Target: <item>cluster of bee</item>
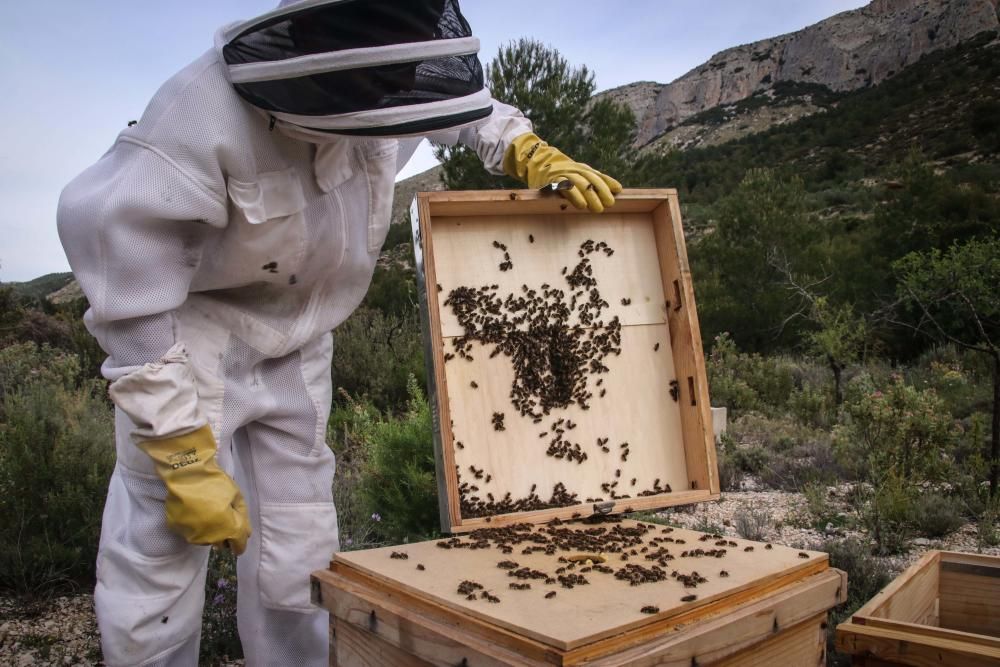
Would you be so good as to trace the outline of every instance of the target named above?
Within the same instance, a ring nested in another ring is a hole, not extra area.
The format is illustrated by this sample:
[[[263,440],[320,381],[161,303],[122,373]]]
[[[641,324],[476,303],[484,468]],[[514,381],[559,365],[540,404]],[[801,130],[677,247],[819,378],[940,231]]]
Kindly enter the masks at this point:
[[[636,586],[646,583],[652,583],[663,581],[667,578],[667,574],[665,570],[655,564],[648,568],[636,564],[628,563],[614,573],[614,578],[621,580],[626,581],[632,586]]]
[[[408,555],[406,552],[398,551],[392,551],[389,558],[395,559],[404,560],[408,559]]]
[[[606,243],[589,240],[579,246],[580,261],[569,274],[564,267],[563,274],[570,292],[543,283],[538,290],[522,284],[521,294],[500,296],[498,285],[485,285],[478,288],[462,286],[450,291],[443,305],[451,307],[465,333],[451,340],[458,356],[470,359],[471,342],[494,346],[490,356],[504,354],[512,361],[515,376],[510,395],[512,403],[522,415],[538,423],[553,409],[564,408],[573,403],[587,410],[593,394],[587,387],[588,376],[609,372],[603,361],[607,356],[621,353],[621,323],[616,316],[605,323],[600,317],[609,304],[601,297],[588,255],[602,251],[609,256],[614,252]],[[504,251],[504,266],[512,266],[506,246],[494,241],[494,247]],[[580,323],[571,326],[569,320],[575,314]],[[456,356],[450,353],[445,355],[446,361]]]
[[[464,595],[467,600],[473,601],[478,599],[482,599],[492,603],[500,603],[500,598],[492,594],[488,591],[480,584],[474,581],[464,580],[458,586],[457,591],[460,595]]]
[[[505,244],[503,244],[497,241],[493,241],[493,247],[499,249],[503,252],[503,261],[498,265],[499,271],[505,271],[510,270],[513,266],[510,255]]]
[[[676,571],[672,571],[670,576],[683,584],[685,588],[695,588],[698,584],[707,582],[707,579],[701,575],[696,570],[687,575]]]
[[[491,419],[492,424],[495,431],[504,431],[505,427],[504,422],[505,414],[500,412],[494,412]]]
[[[508,576],[523,580],[527,579],[542,580],[548,584],[554,584],[556,580],[548,574],[540,570],[524,567],[519,568],[508,571]]]
[[[657,477],[653,483],[652,488],[642,491],[637,494],[639,496],[643,496],[658,495],[664,493],[671,493],[672,491],[670,484],[661,485],[661,480]]]
[[[475,483],[463,482],[459,473],[459,495],[461,515],[466,518],[487,517],[502,514],[576,505],[581,503],[576,494],[568,491],[562,482],[555,484],[548,500],[543,500],[536,492],[537,485],[533,485],[527,496],[515,499],[509,491],[497,500],[489,491],[484,496],[476,495],[481,491]]]
[[[551,432],[553,436],[546,451],[548,456],[558,459],[564,459],[582,464],[588,457],[579,444],[564,439],[564,433],[575,428],[576,424],[570,420],[559,418],[551,424],[550,431],[543,432],[539,437],[547,437]]]
[[[651,614],[656,614],[661,610],[656,606],[650,605],[646,605],[640,609],[640,613]]]
[[[476,582],[468,580],[464,580],[457,586],[457,593],[468,597],[466,598],[472,600],[476,599],[476,591],[485,589],[482,585]]]
[[[568,574],[558,575],[557,579],[563,588],[571,589],[575,586],[580,585],[586,585],[590,582],[581,574],[570,573]]]
[[[672,537],[673,528],[639,522],[625,526],[621,516],[593,516],[578,522],[566,523],[556,519],[542,526],[525,523],[477,529],[462,537],[454,537],[436,543],[441,548],[497,549],[510,554],[517,546],[523,554],[544,553],[549,556],[565,553],[556,557],[559,567],[551,574],[508,559],[497,562],[496,567],[507,572],[507,576],[517,580],[507,585],[514,590],[527,590],[531,588],[530,581],[538,581],[550,586],[557,584],[568,589],[591,583],[584,575],[593,572],[609,575],[632,586],[675,580],[689,590],[709,581],[696,570],[689,573],[669,569],[668,563],[676,558],[725,557],[727,548],[702,548],[686,549],[676,557],[664,544],[684,545],[687,540]],[[457,591],[471,600],[482,599],[499,603],[498,598],[486,592],[482,585],[464,580]],[[737,543],[718,534],[703,534],[699,542],[714,542],[716,547],[737,547]],[[605,565],[606,554],[618,554],[621,560],[643,557],[648,565],[627,562],[617,568]],[[697,600],[695,594],[687,594],[680,598],[681,603]],[[717,575],[727,579],[731,574],[723,568]],[[406,552],[392,552],[391,558],[398,558]],[[548,591],[544,597],[551,600],[556,591]],[[810,558],[806,552],[799,552],[799,558]],[[656,613],[660,610],[647,611],[643,608],[642,613]],[[774,548],[768,543],[764,549]]]

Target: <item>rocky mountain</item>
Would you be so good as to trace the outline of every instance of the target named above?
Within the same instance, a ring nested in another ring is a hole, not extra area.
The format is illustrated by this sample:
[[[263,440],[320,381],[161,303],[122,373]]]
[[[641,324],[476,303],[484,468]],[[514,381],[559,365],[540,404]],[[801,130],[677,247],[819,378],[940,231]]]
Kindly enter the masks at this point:
[[[630,106],[637,115],[637,146],[683,145],[692,138],[682,133],[665,141],[656,141],[695,115],[717,107],[724,107],[760,94],[770,95],[783,84],[816,85],[839,93],[876,85],[935,50],[952,47],[983,31],[998,28],[998,0],[875,0],[861,9],[844,12],[799,31],[724,50],[669,84],[636,83],[603,93]],[[818,109],[809,96],[799,97],[788,105],[787,112],[757,119],[761,128],[799,118]]]

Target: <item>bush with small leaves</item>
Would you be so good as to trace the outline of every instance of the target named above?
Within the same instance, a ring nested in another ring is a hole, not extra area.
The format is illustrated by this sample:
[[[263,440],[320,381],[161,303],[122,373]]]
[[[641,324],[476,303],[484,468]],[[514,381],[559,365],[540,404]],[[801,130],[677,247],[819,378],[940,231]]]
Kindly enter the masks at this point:
[[[750,504],[743,506],[734,513],[734,523],[737,534],[742,538],[754,541],[764,541],[773,522],[771,513],[765,509]]]
[[[851,665],[850,660],[838,655],[834,649],[835,627],[848,618],[858,609],[873,597],[889,583],[892,577],[889,569],[882,560],[872,555],[872,545],[853,538],[827,541],[813,545],[812,549],[828,553],[830,566],[841,570],[847,573],[848,585],[846,602],[831,611],[827,632],[828,648],[828,664],[841,665]]]
[[[399,417],[385,416],[374,410],[356,407],[351,431],[364,447],[364,462],[358,488],[369,516],[375,521],[373,529],[384,543],[395,544],[434,537],[439,532],[439,520],[430,405],[412,375],[407,383],[409,398],[407,410]]]
[[[107,483],[115,463],[112,410],[106,400],[104,381],[89,381],[76,388],[67,379],[78,366],[70,357],[52,356],[53,364],[34,367],[38,350],[16,345],[17,352],[7,348],[0,353],[0,370],[15,367],[20,359],[31,372],[17,379],[17,386],[0,396],[0,579],[0,589],[21,593],[42,593],[91,586]]]
[[[962,506],[959,501],[951,497],[932,492],[920,494],[914,502],[913,513],[913,522],[918,533],[930,538],[942,538],[960,528],[965,522],[962,512]]]

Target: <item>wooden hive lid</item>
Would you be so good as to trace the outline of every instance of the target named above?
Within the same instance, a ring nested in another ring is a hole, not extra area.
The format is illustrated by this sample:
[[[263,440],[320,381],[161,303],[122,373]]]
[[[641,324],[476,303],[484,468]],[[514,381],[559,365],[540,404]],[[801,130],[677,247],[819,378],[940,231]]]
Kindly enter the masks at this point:
[[[613,208],[601,214],[576,211],[559,197],[533,191],[419,192],[411,208],[419,294],[427,354],[429,397],[434,417],[435,451],[442,529],[450,533],[484,526],[654,509],[718,498],[719,484],[702,347],[676,192],[672,190],[625,190]]]

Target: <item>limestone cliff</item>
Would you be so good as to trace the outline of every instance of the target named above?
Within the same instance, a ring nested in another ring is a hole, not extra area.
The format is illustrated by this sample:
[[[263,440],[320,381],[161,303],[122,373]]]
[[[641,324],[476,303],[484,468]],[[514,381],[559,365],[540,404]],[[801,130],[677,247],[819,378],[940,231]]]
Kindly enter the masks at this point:
[[[934,50],[954,46],[980,32],[998,28],[998,0],[875,0],[865,7],[841,13],[799,31],[728,49],[715,55],[705,63],[659,89],[650,103],[645,99],[656,84],[646,84],[634,91],[629,86],[611,91],[627,99],[635,98],[641,102],[633,108],[644,111],[638,120],[637,145],[644,146],[688,118],[707,109],[743,100],[780,82],[819,84],[836,91],[848,91],[877,84]]]

